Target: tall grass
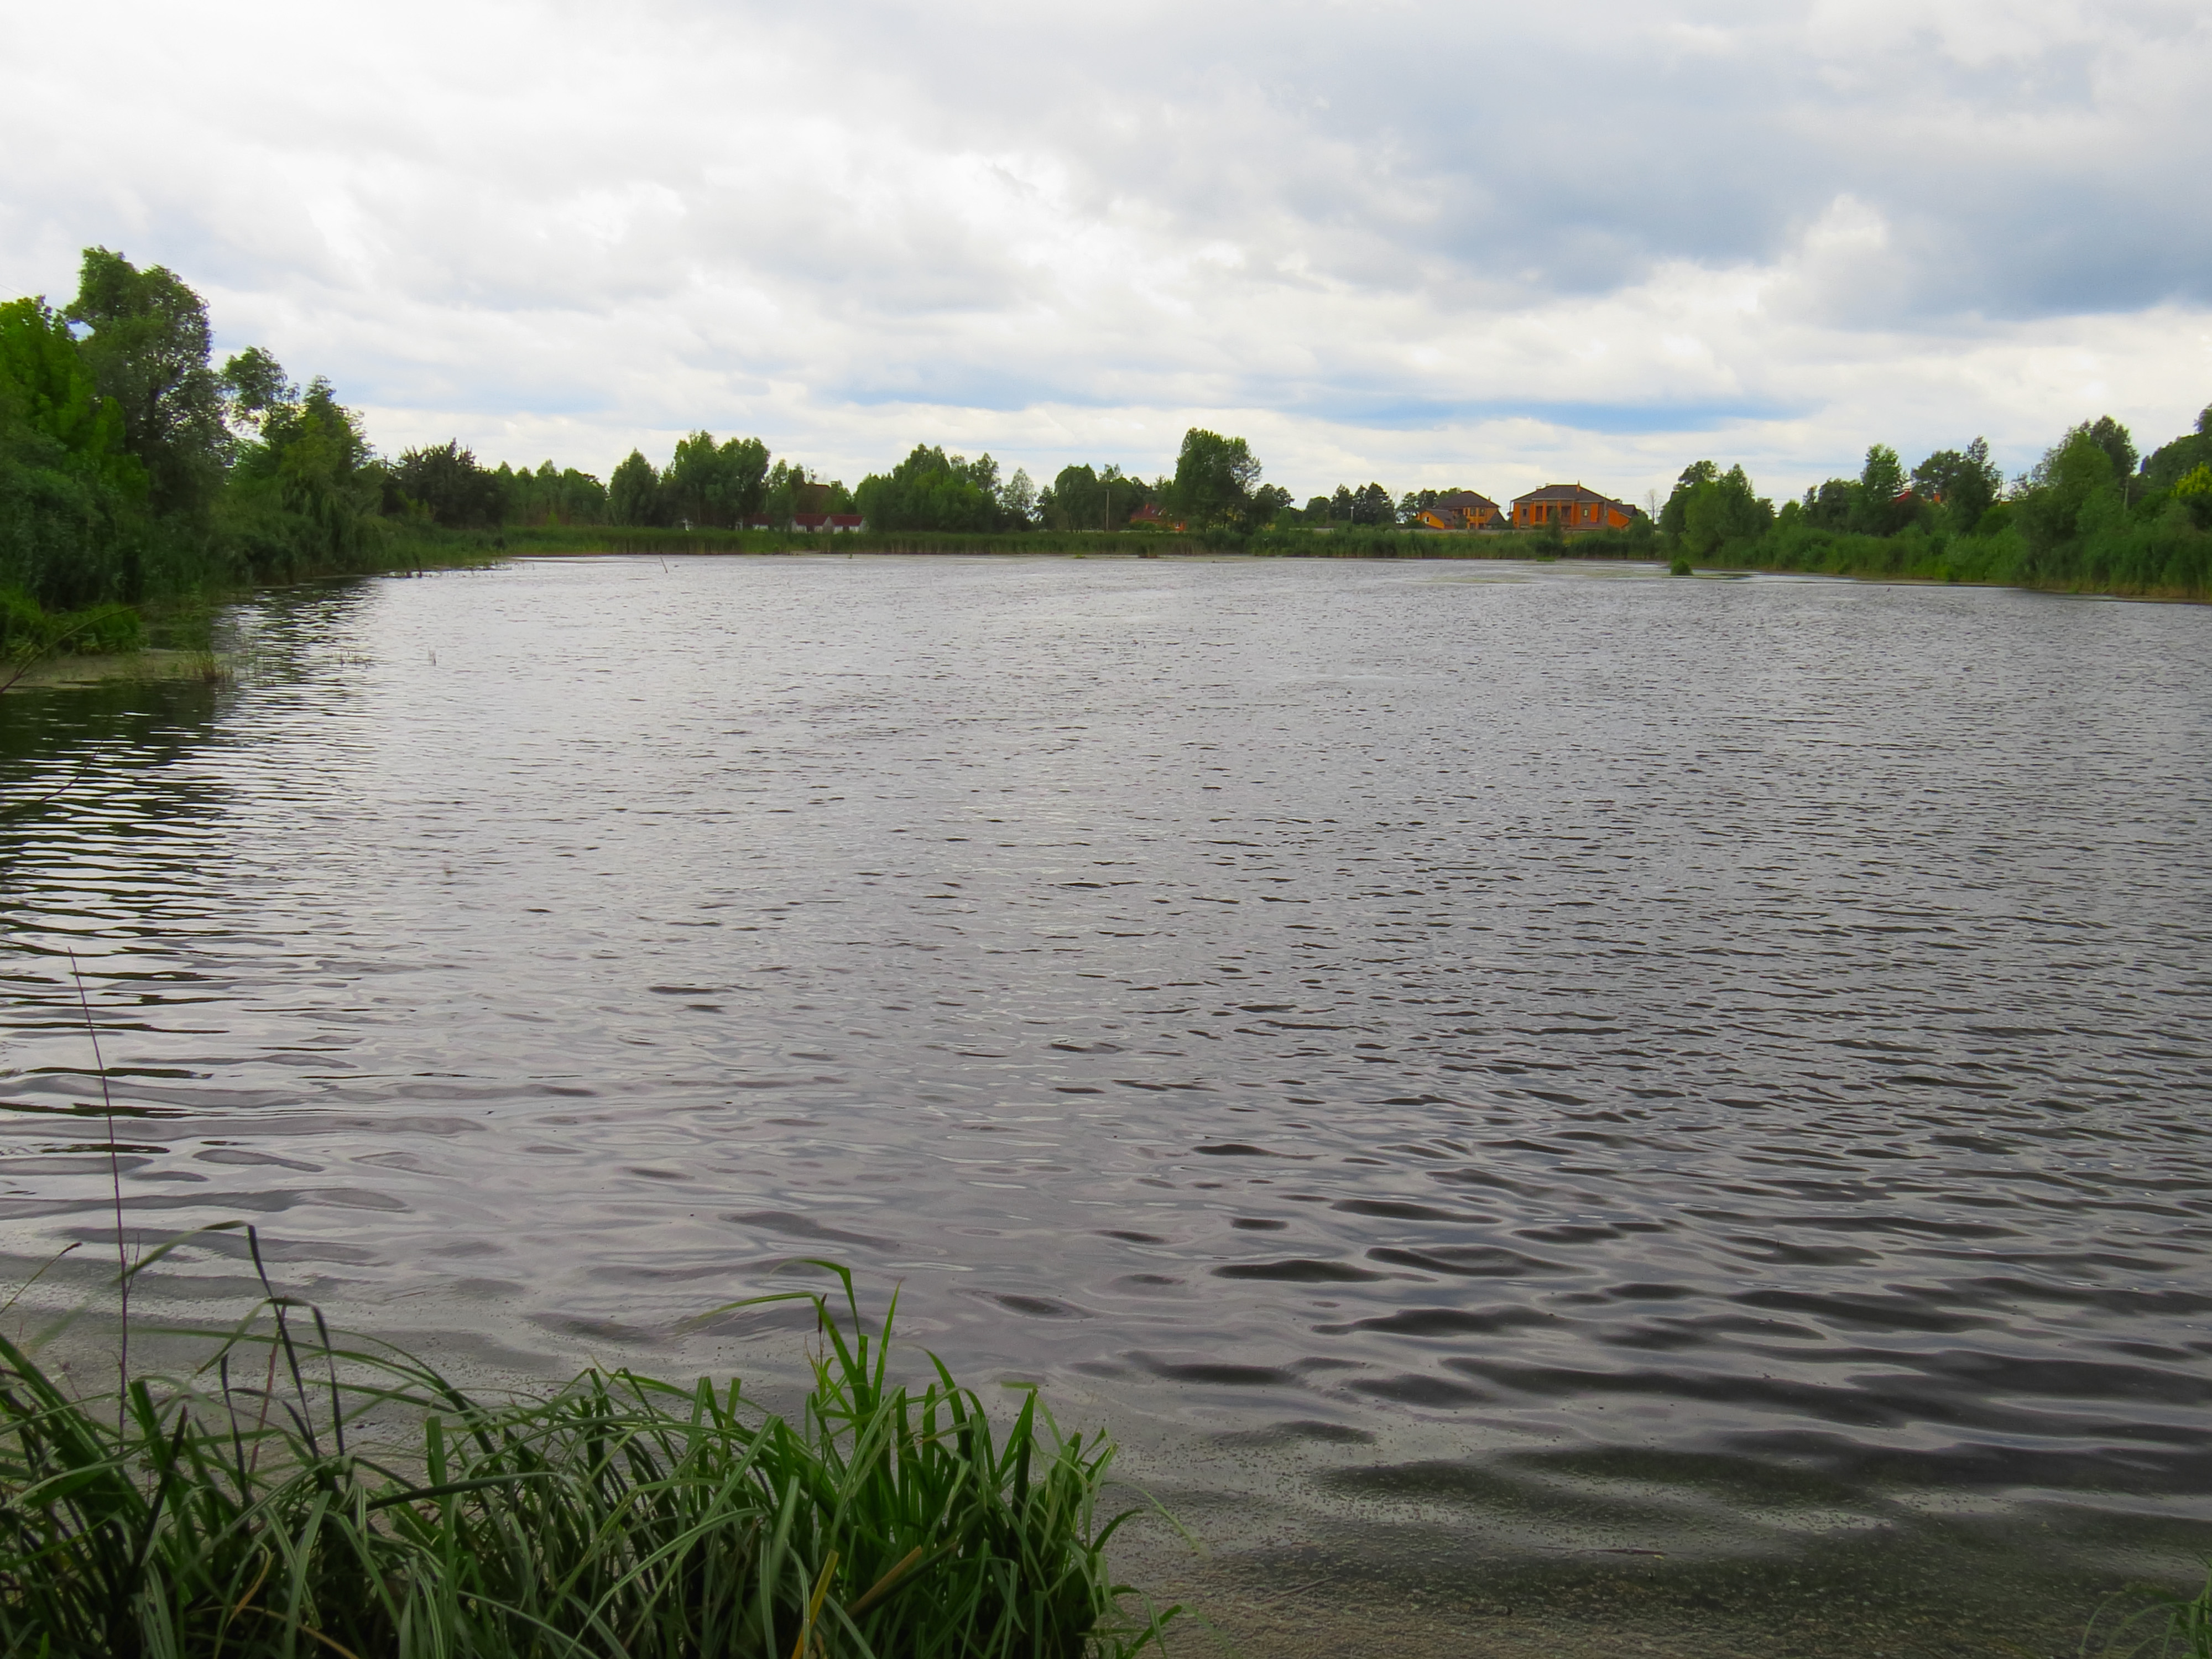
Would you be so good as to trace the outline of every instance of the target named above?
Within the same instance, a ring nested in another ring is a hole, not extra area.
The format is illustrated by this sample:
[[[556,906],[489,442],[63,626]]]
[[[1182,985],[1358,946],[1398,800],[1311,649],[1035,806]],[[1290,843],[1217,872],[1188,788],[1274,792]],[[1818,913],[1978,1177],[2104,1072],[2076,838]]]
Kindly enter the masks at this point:
[[[2205,1586],[2193,1595],[2177,1595],[2154,1585],[2133,1585],[2112,1601],[2118,1616],[2102,1629],[2104,1613],[2093,1620],[2081,1646],[2083,1655],[2096,1654],[2102,1659],[2212,1659],[2212,1571],[2209,1571]]]
[[[758,1410],[733,1382],[679,1385],[625,1370],[587,1369],[559,1389],[496,1400],[477,1399],[402,1350],[334,1342],[319,1312],[271,1291],[195,1373],[179,1381],[126,1376],[118,1394],[79,1397],[54,1380],[26,1348],[0,1336],[0,1650],[15,1655],[271,1659],[313,1655],[422,1659],[726,1656],[775,1659],[1128,1656],[1159,1641],[1177,1609],[1145,1610],[1109,1574],[1103,1549],[1127,1516],[1101,1513],[1112,1446],[1061,1432],[1032,1393],[1002,1433],[935,1358],[918,1390],[889,1376],[890,1313],[870,1330],[846,1269],[819,1262],[841,1281],[842,1307],[811,1291],[818,1333],[811,1390],[793,1419]]]

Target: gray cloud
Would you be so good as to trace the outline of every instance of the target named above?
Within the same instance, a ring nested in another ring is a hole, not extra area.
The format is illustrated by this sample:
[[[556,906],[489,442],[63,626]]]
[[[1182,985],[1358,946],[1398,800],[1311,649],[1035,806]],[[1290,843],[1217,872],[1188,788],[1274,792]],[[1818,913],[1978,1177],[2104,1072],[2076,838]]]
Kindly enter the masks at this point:
[[[634,441],[654,449],[691,425],[746,431],[851,477],[927,436],[1049,469],[1078,454],[1158,470],[1194,420],[1242,429],[1300,493],[1357,475],[1517,489],[1562,467],[1638,495],[1696,452],[1744,455],[1783,488],[1848,464],[1871,438],[1929,448],[1985,431],[2020,465],[2066,422],[2108,409],[2162,438],[2212,395],[2212,128],[2197,112],[2212,75],[2212,27],[2192,5],[1874,0],[1846,4],[1146,4],[1085,12],[971,5],[658,3],[612,12],[562,3],[386,7],[371,17],[234,3],[190,10],[119,3],[15,20],[0,76],[0,287],[65,293],[79,246],[98,241],[176,268],[208,292],[227,340],[270,343],[297,373],[328,372],[386,447],[458,432],[487,453],[605,467]]]

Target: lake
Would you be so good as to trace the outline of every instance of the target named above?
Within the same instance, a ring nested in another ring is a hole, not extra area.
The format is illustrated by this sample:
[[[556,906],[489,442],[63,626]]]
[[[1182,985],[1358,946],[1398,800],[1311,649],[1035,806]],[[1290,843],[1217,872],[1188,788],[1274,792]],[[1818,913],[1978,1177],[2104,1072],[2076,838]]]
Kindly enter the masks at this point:
[[[778,1263],[832,1257],[963,1372],[1045,1381],[1066,1421],[1110,1423],[1143,1474],[1223,1548],[1214,1589],[1232,1598],[1313,1563],[1340,1586],[1458,1585],[1431,1629],[1511,1628],[1512,1586],[1648,1595],[1647,1620],[1723,1619],[1748,1563],[1801,1562],[1804,1584],[1928,1583],[1912,1607],[1861,1609],[1908,1650],[1923,1608],[2048,1591],[2054,1632],[2092,1589],[2212,1549],[2212,611],[1986,591],[1778,579],[1669,580],[1643,567],[1430,562],[808,558],[561,559],[269,594],[225,619],[236,679],[16,694],[2,705],[0,1238],[18,1278],[70,1240],[112,1248],[114,1194],[71,948],[116,1092],[126,1230],[151,1240],[232,1217],[258,1224],[273,1273],[345,1322],[507,1373],[601,1360],[788,1372],[789,1317],[695,1315],[793,1282]],[[169,1305],[194,1318],[236,1312],[248,1278],[226,1235],[163,1264]]]

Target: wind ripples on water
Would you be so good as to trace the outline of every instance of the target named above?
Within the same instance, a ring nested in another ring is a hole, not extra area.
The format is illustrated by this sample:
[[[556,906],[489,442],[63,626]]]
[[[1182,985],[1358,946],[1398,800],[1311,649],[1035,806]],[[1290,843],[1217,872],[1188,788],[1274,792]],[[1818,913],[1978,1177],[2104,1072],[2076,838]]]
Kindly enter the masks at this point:
[[[1802,581],[1681,582],[1535,567],[1491,581],[1434,565],[796,560],[547,562],[266,599],[236,619],[254,665],[234,689],[133,687],[12,696],[0,713],[0,893],[8,938],[0,1194],[18,1258],[113,1234],[99,1092],[66,952],[76,952],[121,1106],[125,1226],[149,1237],[245,1216],[295,1284],[372,1322],[501,1330],[517,1346],[653,1340],[796,1255],[832,1255],[905,1291],[909,1332],[957,1358],[1073,1380],[1230,1431],[1364,1437],[1406,1423],[1470,1455],[1716,1456],[1875,1486],[2183,1498],[2212,1491],[2212,1146],[2207,1135],[2209,627],[2203,611]],[[236,1255],[222,1237],[176,1260],[225,1284]]]

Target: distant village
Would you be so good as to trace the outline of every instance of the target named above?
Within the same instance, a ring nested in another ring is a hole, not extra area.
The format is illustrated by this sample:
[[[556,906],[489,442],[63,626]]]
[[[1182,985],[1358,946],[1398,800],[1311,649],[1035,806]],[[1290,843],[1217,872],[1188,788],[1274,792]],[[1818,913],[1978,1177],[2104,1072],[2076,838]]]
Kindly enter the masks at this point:
[[[1438,496],[1434,502],[1419,507],[1415,526],[1439,531],[1469,532],[1557,528],[1566,530],[1626,529],[1637,515],[1636,508],[1577,483],[1547,485],[1511,500],[1509,512],[1475,491],[1458,490]]]
[[[1408,495],[1394,514],[1398,528],[1463,533],[1555,529],[1565,533],[1628,528],[1639,514],[1636,507],[1579,484],[1553,483],[1516,497],[1504,507],[1474,490],[1425,491]],[[786,516],[747,515],[738,527],[762,530],[793,529],[803,532],[853,532],[869,527],[862,513],[837,509],[832,486],[808,482],[795,486],[793,507]],[[1186,520],[1148,498],[1127,513],[1127,528],[1181,533],[1190,528]],[[1288,510],[1304,529],[1324,534],[1339,526],[1329,513],[1327,498],[1317,497],[1304,513]]]
[[[1384,519],[1378,513],[1368,522],[1393,523],[1398,528],[1463,533],[1486,533],[1553,528],[1567,533],[1628,527],[1638,515],[1638,509],[1578,484],[1548,484],[1512,500],[1507,507],[1473,490],[1425,491],[1409,495]],[[1322,534],[1362,523],[1328,498],[1317,497],[1303,512],[1290,507],[1281,515],[1299,528]],[[1182,532],[1188,527],[1185,520],[1148,500],[1127,514],[1128,527]]]

